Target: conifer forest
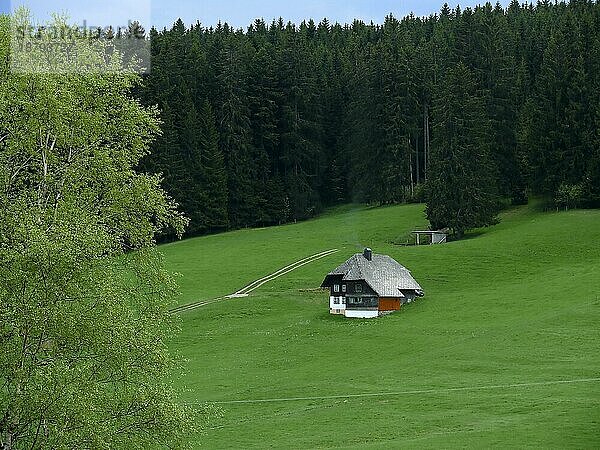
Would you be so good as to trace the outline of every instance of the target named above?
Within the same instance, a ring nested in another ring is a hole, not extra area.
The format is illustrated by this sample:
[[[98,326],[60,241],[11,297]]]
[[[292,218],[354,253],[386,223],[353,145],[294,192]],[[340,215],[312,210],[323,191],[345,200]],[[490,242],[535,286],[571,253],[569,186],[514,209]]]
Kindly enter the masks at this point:
[[[522,5],[515,0],[506,9],[498,4],[466,8],[444,6],[439,13],[426,17],[386,17],[382,25],[357,21],[342,25],[325,19],[294,24],[280,19],[269,24],[259,19],[243,30],[221,23],[214,26],[176,22],[171,29],[151,30],[152,69],[137,93],[143,104],[159,106],[163,131],[140,168],[164,176],[164,186],[190,219],[188,236],[239,228],[279,224],[313,217],[325,207],[346,202],[365,202],[379,205],[418,201],[427,201],[427,215],[433,227],[447,226],[457,231],[490,224],[503,203],[522,204],[531,196],[543,198],[552,207],[598,206],[600,194],[600,3],[587,0],[556,3],[548,1]]]

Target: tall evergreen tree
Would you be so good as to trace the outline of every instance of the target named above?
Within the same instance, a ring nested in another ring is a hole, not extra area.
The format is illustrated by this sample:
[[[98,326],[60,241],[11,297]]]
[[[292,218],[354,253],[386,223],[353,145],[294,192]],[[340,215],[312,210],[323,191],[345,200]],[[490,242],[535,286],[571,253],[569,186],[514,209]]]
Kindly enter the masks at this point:
[[[199,115],[199,153],[200,163],[199,172],[200,178],[199,183],[202,188],[201,200],[198,206],[198,226],[202,227],[204,232],[213,232],[228,229],[228,204],[227,175],[223,154],[219,146],[218,134],[215,124],[215,117],[210,103],[205,101]]]
[[[577,184],[581,179],[586,163],[588,145],[586,133],[587,107],[587,97],[583,59],[580,37],[576,24],[572,17],[560,17],[561,24],[552,32],[545,52],[540,73],[536,81],[536,90],[529,109],[531,130],[527,133],[528,139],[531,186],[538,193],[549,197],[553,197],[562,183]]]
[[[498,210],[498,200],[494,182],[494,171],[490,156],[489,125],[485,117],[484,101],[479,95],[472,75],[466,65],[460,63],[454,68],[450,69],[442,81],[435,99],[435,121],[431,168],[426,188],[427,216],[434,228],[448,227],[460,238],[466,230],[493,224],[496,220]]]
[[[250,123],[250,114],[247,95],[247,83],[246,74],[243,68],[248,66],[245,52],[248,47],[236,45],[238,36],[230,33],[226,24],[223,33],[226,37],[227,41],[220,53],[217,68],[217,82],[219,86],[216,109],[219,127],[220,148],[225,158],[228,175],[228,214],[230,224],[234,227],[245,227],[255,225],[254,216],[256,200],[254,193],[253,182],[255,175],[255,162],[252,158],[252,141]]]

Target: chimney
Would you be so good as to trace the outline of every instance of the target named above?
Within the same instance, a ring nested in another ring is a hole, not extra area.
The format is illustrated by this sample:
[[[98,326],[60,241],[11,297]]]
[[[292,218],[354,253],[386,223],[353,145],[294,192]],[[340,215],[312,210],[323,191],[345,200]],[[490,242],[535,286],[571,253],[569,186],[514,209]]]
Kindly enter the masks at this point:
[[[363,254],[363,255],[368,261],[372,261],[372,250],[369,248],[365,248]]]

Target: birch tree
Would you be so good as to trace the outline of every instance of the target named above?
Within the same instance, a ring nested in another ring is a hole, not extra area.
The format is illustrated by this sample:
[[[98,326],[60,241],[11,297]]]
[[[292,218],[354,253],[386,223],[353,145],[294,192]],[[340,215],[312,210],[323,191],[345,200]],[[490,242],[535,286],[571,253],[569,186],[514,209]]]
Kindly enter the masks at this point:
[[[135,167],[160,129],[156,110],[141,107],[129,94],[140,78],[129,72],[86,73],[79,67],[68,67],[69,61],[52,61],[63,68],[59,74],[48,70],[14,70],[15,54],[9,55],[9,19],[0,15],[0,448],[121,448],[176,445],[186,429],[187,411],[180,406],[167,378],[176,364],[167,351],[166,340],[177,327],[166,311],[177,288],[154,248],[154,236],[169,226],[181,234],[185,221],[160,185],[160,177],[136,173]],[[79,48],[79,57],[89,62],[103,63],[104,56],[90,43]]]

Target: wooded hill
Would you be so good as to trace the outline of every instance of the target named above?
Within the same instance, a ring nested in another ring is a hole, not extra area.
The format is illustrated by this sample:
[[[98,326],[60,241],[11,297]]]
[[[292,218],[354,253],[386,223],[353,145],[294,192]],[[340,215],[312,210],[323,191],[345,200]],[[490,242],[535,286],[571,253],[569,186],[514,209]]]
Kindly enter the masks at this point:
[[[600,3],[580,0],[568,4],[545,1],[522,6],[515,0],[506,8],[489,5],[466,9],[443,7],[439,14],[424,18],[409,16],[400,20],[389,15],[381,25],[356,22],[346,25],[307,21],[298,26],[280,19],[269,24],[259,19],[244,31],[222,24],[208,28],[199,23],[187,28],[180,19],[170,30],[151,30],[153,67],[138,95],[144,104],[157,104],[162,111],[163,131],[142,169],[164,174],[166,188],[192,220],[188,232],[193,235],[241,227],[269,225],[311,217],[325,206],[348,201],[362,201],[382,204],[418,200],[451,202],[456,193],[480,186],[490,209],[501,198],[522,204],[531,193],[565,206],[594,205],[600,197]],[[445,223],[427,211],[434,227]]]

